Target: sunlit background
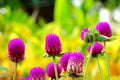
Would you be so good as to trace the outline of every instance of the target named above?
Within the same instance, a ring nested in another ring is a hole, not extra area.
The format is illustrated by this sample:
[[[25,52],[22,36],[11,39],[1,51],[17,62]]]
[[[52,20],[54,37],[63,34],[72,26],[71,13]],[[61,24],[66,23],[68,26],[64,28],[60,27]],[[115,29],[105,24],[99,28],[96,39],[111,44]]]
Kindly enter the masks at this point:
[[[96,24],[100,21],[105,21],[110,23],[113,33],[113,35],[117,37],[117,39],[111,42],[107,42],[107,54],[109,62],[109,66],[110,70],[111,80],[120,80],[120,0],[0,0],[0,80],[11,80],[11,74],[13,74],[14,64],[14,63],[9,60],[8,55],[8,43],[11,39],[16,38],[21,38],[25,43],[26,50],[25,51],[26,55],[25,56],[25,60],[21,62],[18,64],[18,68],[17,75],[19,79],[23,77],[27,77],[28,74],[31,68],[38,66],[43,67],[45,70],[47,64],[52,61],[52,58],[44,58],[43,56],[45,53],[44,44],[45,46],[45,39],[46,35],[50,33],[54,33],[58,35],[60,38],[62,45],[62,53],[69,51],[79,51],[83,53],[86,57],[88,55],[87,48],[87,44],[81,40],[80,35],[81,30],[85,27],[91,27],[95,28]],[[96,60],[97,59],[93,58],[92,59],[89,66],[88,75],[89,80],[99,80],[99,72]],[[103,80],[107,80],[107,74],[104,60],[103,56],[99,55],[100,66],[102,70],[102,72]],[[59,63],[59,58],[57,58],[57,62]]]

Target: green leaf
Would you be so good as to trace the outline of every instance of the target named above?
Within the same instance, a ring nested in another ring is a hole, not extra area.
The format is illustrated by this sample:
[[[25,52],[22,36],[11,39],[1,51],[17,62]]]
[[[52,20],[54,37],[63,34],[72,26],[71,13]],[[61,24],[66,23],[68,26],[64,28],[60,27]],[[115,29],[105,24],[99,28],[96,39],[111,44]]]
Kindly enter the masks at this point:
[[[116,36],[113,36],[109,38],[108,41],[112,41],[117,39]]]
[[[95,54],[91,56],[94,58],[97,58],[98,54]]]
[[[115,36],[109,37],[103,35],[95,34],[96,40],[94,41],[101,41],[99,42],[106,41],[111,41],[116,40],[116,37]]]
[[[0,71],[9,71],[8,68],[0,66]]]
[[[54,56],[50,54],[45,54],[44,57],[46,58]]]
[[[104,50],[103,52],[99,53],[100,55],[104,55],[105,54]]]
[[[60,54],[55,55],[58,57],[61,57],[64,53]]]
[[[96,40],[94,41],[100,41],[100,42],[109,40],[109,37],[108,37],[101,35],[98,34],[96,37]]]
[[[70,0],[56,0],[55,3],[54,16],[54,21],[59,24],[61,25],[62,29],[63,29],[68,32],[67,33],[67,34],[71,33],[74,27],[75,27],[75,23],[72,15],[73,15],[71,9],[71,4]]]
[[[56,0],[55,3],[55,7],[54,16],[54,20],[59,22],[63,22],[69,19],[71,15],[70,14],[70,0]]]

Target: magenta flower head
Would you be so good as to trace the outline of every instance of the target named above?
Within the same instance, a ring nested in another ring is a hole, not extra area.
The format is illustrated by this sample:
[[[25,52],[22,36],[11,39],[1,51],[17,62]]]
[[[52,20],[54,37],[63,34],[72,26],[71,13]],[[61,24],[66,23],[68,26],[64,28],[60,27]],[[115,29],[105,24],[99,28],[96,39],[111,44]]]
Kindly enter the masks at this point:
[[[46,70],[46,72],[47,76],[52,77],[50,78],[55,79],[55,74],[54,67],[54,63],[52,62],[48,64]],[[58,76],[60,76],[62,70],[60,66],[57,64],[56,63],[57,73],[58,71]]]
[[[29,80],[45,80],[45,78],[44,69],[40,67],[36,67],[32,68],[28,76],[29,77],[25,79]]]
[[[76,75],[80,75],[83,71],[83,67],[84,59],[84,55],[82,53],[78,52],[74,52],[70,57],[68,61],[67,70],[68,72]]]
[[[99,32],[99,34],[109,37],[113,36],[112,35],[112,31],[109,24],[106,22],[99,22],[96,27],[96,30],[100,31]]]
[[[72,53],[73,52],[67,52],[63,54],[60,59],[60,63],[63,70],[66,72],[68,63],[69,58]]]
[[[9,42],[8,47],[8,55],[10,60],[17,63],[24,60],[25,51],[25,47],[24,43],[21,39],[17,38],[16,38],[14,39],[13,39]]]
[[[46,53],[54,55],[59,54],[62,50],[60,41],[59,37],[55,34],[48,34],[46,38],[46,42],[45,47]]]
[[[83,29],[80,35],[81,38],[84,42],[85,34],[86,33],[88,32],[88,28],[83,28]]]
[[[95,42],[92,50],[92,54],[93,56],[98,54],[102,51],[103,47],[103,45],[101,43],[97,42]],[[90,52],[91,46],[92,45],[88,46],[88,52]]]

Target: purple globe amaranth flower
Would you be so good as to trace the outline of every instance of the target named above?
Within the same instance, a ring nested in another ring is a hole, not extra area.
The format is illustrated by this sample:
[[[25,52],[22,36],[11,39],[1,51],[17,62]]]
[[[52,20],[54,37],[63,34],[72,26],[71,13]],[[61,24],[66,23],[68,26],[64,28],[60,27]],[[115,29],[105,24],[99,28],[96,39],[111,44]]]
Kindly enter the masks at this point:
[[[85,32],[86,34],[88,32],[88,28],[83,28],[83,29],[80,35],[82,40],[84,41],[85,36]]]
[[[72,53],[73,52],[67,52],[65,53],[61,56],[60,61],[61,66],[66,73],[68,62],[69,58]]]
[[[53,80],[55,77],[54,64],[53,62],[52,62],[48,64],[46,70],[46,72],[47,76],[51,77]],[[57,73],[58,71],[58,76],[60,76],[62,70],[60,66],[57,64],[56,63]]]
[[[93,46],[92,53],[92,55],[94,55],[98,54],[102,51],[103,47],[103,45],[101,43],[97,42],[95,42]],[[88,46],[88,52],[90,52],[90,50],[92,46],[90,46],[92,45]]]
[[[99,22],[96,27],[96,30],[100,31],[99,32],[99,34],[109,37],[113,36],[112,35],[112,31],[109,24],[106,22]]]
[[[62,50],[60,41],[59,37],[55,34],[48,34],[46,38],[46,42],[45,47],[46,53],[54,55],[59,54]]]
[[[28,76],[29,77],[25,79],[29,80],[45,80],[45,78],[44,69],[40,67],[36,67],[32,68]]]
[[[24,43],[21,39],[17,38],[10,40],[9,44],[8,45],[8,55],[10,60],[17,63],[23,60],[24,60],[25,51],[25,47]]]
[[[83,71],[83,67],[84,59],[84,55],[82,53],[78,52],[74,52],[70,57],[68,61],[67,70],[69,73],[72,73],[76,75],[80,75]]]

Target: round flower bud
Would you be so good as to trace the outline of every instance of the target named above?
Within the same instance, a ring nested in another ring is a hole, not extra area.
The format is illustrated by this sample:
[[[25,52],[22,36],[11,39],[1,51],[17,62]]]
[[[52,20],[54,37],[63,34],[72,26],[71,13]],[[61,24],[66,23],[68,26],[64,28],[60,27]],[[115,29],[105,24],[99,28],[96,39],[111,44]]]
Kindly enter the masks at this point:
[[[45,78],[44,69],[40,67],[35,67],[31,69],[29,75],[27,76],[29,77],[25,79],[29,80],[45,80]]]
[[[54,64],[53,62],[52,62],[48,64],[46,70],[46,72],[47,76],[52,77],[50,78],[55,79],[55,75]],[[56,64],[58,75],[59,77],[60,75],[62,70],[60,66],[57,64]]]
[[[84,59],[84,55],[82,53],[78,52],[74,52],[70,57],[68,61],[67,70],[69,73],[72,73],[76,75],[80,75],[83,71],[83,67]]]
[[[69,58],[72,53],[73,52],[67,52],[65,53],[61,56],[60,61],[61,66],[66,73],[68,62]]]
[[[88,28],[83,28],[83,29],[80,35],[82,40],[86,42],[87,43],[93,42],[94,38],[94,34],[90,32],[89,32]]]
[[[97,42],[95,42],[93,46],[92,53],[93,56],[98,54],[101,53],[102,49],[103,49],[103,45],[101,43]],[[92,45],[88,46],[88,52],[90,52],[90,50],[92,46],[90,46]]]
[[[93,42],[94,40],[94,34],[90,32],[86,33],[85,34],[85,40],[83,40],[87,43]]]
[[[109,37],[113,36],[112,35],[112,31],[109,24],[106,22],[99,22],[96,27],[96,30],[100,31],[99,32],[99,34]]]
[[[59,37],[55,34],[48,34],[46,38],[46,42],[45,47],[46,53],[54,55],[59,54],[62,50],[60,41]]]
[[[17,38],[13,39],[9,42],[8,47],[8,55],[10,60],[17,63],[23,60],[24,60],[25,51],[25,47],[24,43],[21,39]]]

